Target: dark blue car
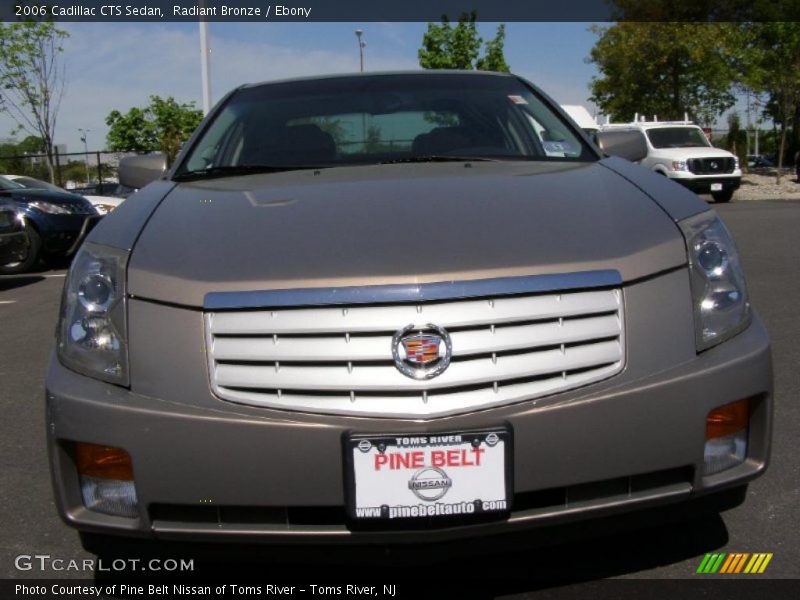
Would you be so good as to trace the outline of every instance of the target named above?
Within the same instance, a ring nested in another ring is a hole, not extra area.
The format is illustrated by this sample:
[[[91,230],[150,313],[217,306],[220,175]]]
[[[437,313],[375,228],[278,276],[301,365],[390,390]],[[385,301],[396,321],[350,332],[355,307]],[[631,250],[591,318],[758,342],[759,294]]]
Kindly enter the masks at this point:
[[[77,250],[86,234],[90,231],[101,217],[89,201],[81,196],[65,192],[28,189],[0,176],[0,197],[15,202],[18,211],[23,217],[29,242],[27,254],[20,260],[0,267],[0,274],[21,273],[33,267],[40,258],[69,256]]]

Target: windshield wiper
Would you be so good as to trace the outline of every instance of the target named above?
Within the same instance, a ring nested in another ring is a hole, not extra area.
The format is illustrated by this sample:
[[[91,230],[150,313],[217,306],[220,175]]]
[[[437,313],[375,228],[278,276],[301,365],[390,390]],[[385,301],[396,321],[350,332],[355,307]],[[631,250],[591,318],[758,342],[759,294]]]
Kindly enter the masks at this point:
[[[436,155],[419,155],[381,161],[377,164],[419,163],[434,162],[499,162],[500,159],[486,157],[470,156]]]
[[[220,166],[212,167],[180,173],[173,177],[173,181],[186,181],[246,174],[265,173],[273,173],[297,170],[318,169],[323,167],[312,165],[237,165],[233,166]]]

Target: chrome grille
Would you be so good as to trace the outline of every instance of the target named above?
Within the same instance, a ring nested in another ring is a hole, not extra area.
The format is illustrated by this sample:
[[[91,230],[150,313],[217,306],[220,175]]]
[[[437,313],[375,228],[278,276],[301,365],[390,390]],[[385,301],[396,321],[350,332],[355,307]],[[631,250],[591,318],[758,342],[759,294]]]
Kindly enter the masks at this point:
[[[624,360],[623,307],[619,289],[377,306],[358,306],[207,312],[205,318],[211,383],[214,393],[225,400],[252,405],[322,413],[409,418],[443,416],[532,399],[604,379],[620,371]],[[391,335],[411,322],[422,329],[430,322],[449,330],[454,350],[450,367],[435,379],[415,380],[401,374],[393,363]]]
[[[703,175],[726,174],[730,174],[734,172],[735,168],[735,163],[733,158],[727,157],[712,157],[710,158],[700,158],[688,159],[687,164],[690,172]]]

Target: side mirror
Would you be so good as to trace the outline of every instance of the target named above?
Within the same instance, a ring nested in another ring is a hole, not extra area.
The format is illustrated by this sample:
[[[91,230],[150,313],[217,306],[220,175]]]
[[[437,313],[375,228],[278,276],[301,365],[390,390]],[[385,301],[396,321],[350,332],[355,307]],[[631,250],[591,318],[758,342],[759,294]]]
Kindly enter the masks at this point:
[[[166,155],[162,153],[154,153],[150,154],[121,158],[118,169],[119,180],[122,185],[135,189],[139,189],[160,177],[167,170],[167,164]]]
[[[638,131],[599,131],[597,135],[598,144],[602,151],[609,155],[623,158],[633,162],[638,162],[647,156],[648,152],[647,145],[642,132]]]

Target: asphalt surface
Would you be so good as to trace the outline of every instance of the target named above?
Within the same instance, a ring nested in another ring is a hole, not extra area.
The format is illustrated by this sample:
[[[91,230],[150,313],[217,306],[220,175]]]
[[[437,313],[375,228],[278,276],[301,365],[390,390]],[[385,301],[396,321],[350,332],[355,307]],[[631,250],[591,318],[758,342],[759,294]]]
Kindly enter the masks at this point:
[[[461,547],[461,557],[440,557],[436,572],[446,578],[469,572],[485,574],[486,581],[497,581],[496,594],[520,594],[558,584],[577,583],[589,593],[597,580],[606,578],[691,579],[706,552],[770,552],[775,554],[762,578],[800,578],[800,465],[797,448],[800,437],[800,255],[800,202],[779,202],[741,202],[717,207],[738,242],[754,306],[761,314],[772,337],[775,374],[775,425],[771,466],[766,475],[750,484],[745,504],[723,513],[683,522],[658,525],[654,516],[642,529],[623,531],[624,524],[610,522],[611,533],[572,541],[567,537],[544,541],[535,534],[490,552],[481,541]],[[0,578],[59,577],[92,578],[90,571],[17,570],[14,558],[20,555],[48,555],[68,561],[93,557],[82,549],[77,534],[58,519],[52,499],[46,455],[43,401],[45,368],[54,343],[54,332],[65,271],[62,267],[21,276],[0,276],[0,404],[3,410],[0,427]],[[349,566],[356,570],[361,565],[345,555],[327,553],[320,557],[292,558],[289,565],[309,574],[322,573],[333,562],[338,573]],[[212,561],[199,566],[228,573],[229,564]],[[264,565],[239,561],[239,574],[251,569],[261,572]],[[414,547],[396,562],[405,564]],[[387,566],[386,575],[402,573]]]

